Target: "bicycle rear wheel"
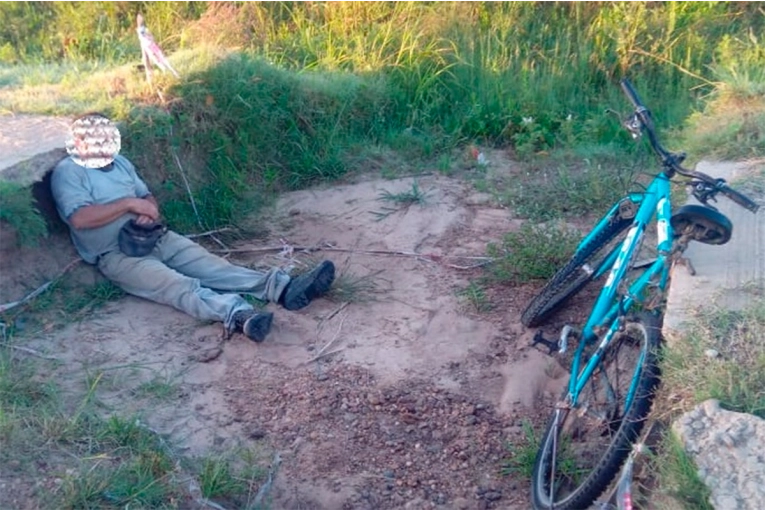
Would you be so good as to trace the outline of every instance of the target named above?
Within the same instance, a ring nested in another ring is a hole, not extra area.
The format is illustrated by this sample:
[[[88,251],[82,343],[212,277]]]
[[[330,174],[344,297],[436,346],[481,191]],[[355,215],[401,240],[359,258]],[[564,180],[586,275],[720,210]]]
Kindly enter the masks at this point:
[[[594,278],[594,272],[611,250],[606,248],[615,246],[614,240],[621,241],[628,226],[632,224],[632,219],[625,219],[616,215],[599,234],[579,249],[572,259],[551,278],[540,292],[530,303],[522,314],[521,319],[522,324],[527,327],[535,327],[543,323],[547,317],[563,305],[567,300],[580,291]]]
[[[575,406],[561,406],[557,408],[540,443],[532,475],[532,500],[535,509],[580,510],[589,507],[614,479],[630,452],[634,442],[638,439],[649,410],[659,378],[657,358],[660,341],[660,324],[658,318],[651,314],[643,313],[623,320],[623,332],[617,333],[603,354],[601,361],[580,394]]]

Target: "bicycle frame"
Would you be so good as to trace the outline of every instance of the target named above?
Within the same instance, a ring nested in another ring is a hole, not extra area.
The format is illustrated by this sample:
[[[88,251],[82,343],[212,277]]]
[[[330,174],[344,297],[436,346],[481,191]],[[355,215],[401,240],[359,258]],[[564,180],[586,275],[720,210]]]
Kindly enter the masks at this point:
[[[645,193],[631,193],[623,200],[616,204],[581,243],[580,248],[601,231],[610,219],[619,214],[624,200],[628,200],[637,206],[634,220],[623,242],[617,245],[594,272],[595,279],[610,270],[607,280],[583,329],[580,341],[572,363],[568,397],[572,406],[576,406],[579,395],[600,362],[603,354],[620,327],[620,317],[638,301],[644,289],[654,281],[663,293],[668,282],[673,240],[673,233],[671,225],[670,178],[662,172],[652,180]],[[657,219],[657,241],[658,257],[629,288],[623,296],[617,295],[620,285],[636,256],[646,229],[655,215]],[[585,346],[598,340],[598,332],[605,333],[595,352],[580,371],[581,357]],[[627,396],[626,407],[632,402],[639,374],[635,374]]]

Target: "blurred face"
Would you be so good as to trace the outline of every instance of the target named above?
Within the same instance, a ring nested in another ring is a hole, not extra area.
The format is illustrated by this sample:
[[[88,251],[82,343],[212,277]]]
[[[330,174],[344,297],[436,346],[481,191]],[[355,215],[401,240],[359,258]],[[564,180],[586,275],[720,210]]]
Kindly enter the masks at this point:
[[[106,167],[111,164],[121,147],[121,137],[117,126],[106,117],[96,114],[80,117],[72,123],[66,144],[66,148],[73,161],[83,167],[95,169]]]

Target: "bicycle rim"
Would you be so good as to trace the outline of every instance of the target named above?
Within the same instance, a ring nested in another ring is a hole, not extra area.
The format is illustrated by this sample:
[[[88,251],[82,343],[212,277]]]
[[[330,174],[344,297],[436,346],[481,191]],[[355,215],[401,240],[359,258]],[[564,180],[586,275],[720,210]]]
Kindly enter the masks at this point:
[[[624,321],[624,331],[614,338],[604,353],[601,362],[584,387],[575,406],[561,405],[556,411],[541,442],[534,466],[532,482],[532,500],[536,509],[576,510],[588,507],[611,483],[629,454],[633,444],[638,438],[652,401],[654,388],[658,382],[657,353],[660,341],[658,319],[653,315],[643,314]]]

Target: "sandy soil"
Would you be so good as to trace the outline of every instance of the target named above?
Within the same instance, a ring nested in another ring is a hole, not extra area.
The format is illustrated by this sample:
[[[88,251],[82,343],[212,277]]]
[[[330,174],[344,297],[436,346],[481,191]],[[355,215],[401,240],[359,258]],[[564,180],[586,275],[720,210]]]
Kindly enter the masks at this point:
[[[481,269],[459,269],[476,262],[462,257],[485,255],[487,245],[521,223],[462,180],[433,175],[417,177],[417,186],[426,193],[425,205],[400,206],[380,200],[381,194],[411,191],[415,179],[367,180],[287,194],[279,201],[266,224],[270,239],[237,246],[230,259],[251,266],[277,265],[299,269],[321,258],[331,258],[339,268],[339,288],[357,285],[357,295],[318,300],[305,310],[291,313],[269,304],[276,316],[274,330],[264,344],[256,344],[239,335],[224,341],[220,324],[203,324],[179,312],[128,296],[61,330],[46,332],[27,345],[63,361],[56,378],[84,391],[86,375],[101,373],[99,396],[107,412],[137,412],[142,401],[134,396],[142,383],[160,380],[179,386],[177,397],[142,409],[142,419],[154,429],[170,435],[189,456],[241,444],[275,449],[283,459],[272,491],[273,509],[528,508],[527,483],[501,474],[508,442],[521,442],[523,420],[542,423],[565,380],[564,371],[548,356],[528,346],[533,333],[519,325],[519,313],[535,289],[522,287],[497,289],[489,295],[495,307],[488,313],[477,313],[458,294]],[[62,248],[55,263],[42,256],[38,264],[50,274],[70,260],[71,253]],[[27,285],[35,271],[28,263],[22,271]],[[261,248],[285,245],[294,250],[265,251]],[[325,250],[308,253],[299,248],[319,246]],[[19,280],[5,268],[4,279]],[[513,171],[509,160],[498,171]]]

